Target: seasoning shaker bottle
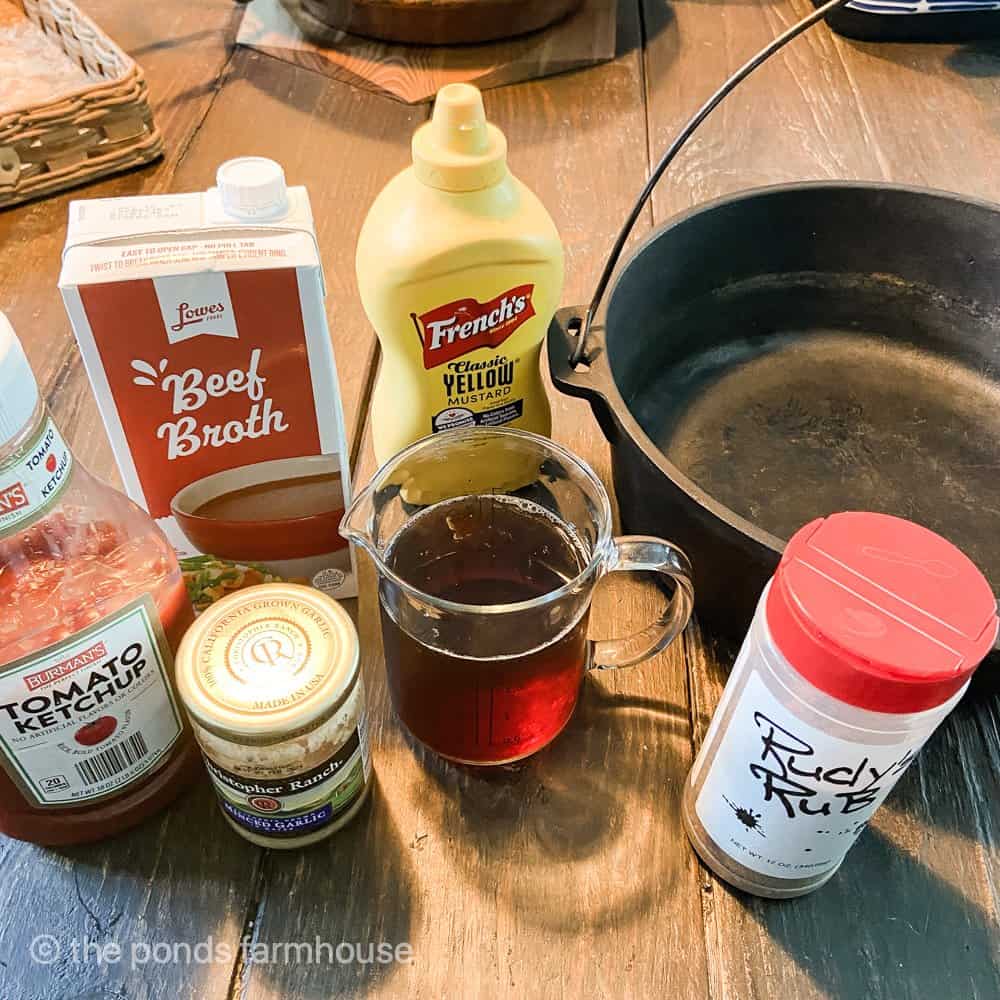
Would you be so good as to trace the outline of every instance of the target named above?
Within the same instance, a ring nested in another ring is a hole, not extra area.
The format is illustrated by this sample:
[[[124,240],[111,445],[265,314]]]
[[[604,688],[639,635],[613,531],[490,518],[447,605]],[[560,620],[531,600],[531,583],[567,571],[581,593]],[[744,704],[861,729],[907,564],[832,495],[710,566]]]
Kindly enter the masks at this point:
[[[372,769],[368,738],[364,685],[359,670],[359,640],[352,620],[340,604],[316,589],[290,583],[270,583],[236,592],[208,607],[184,637],[177,655],[177,684],[224,814],[232,827],[245,838],[263,847],[296,848],[324,839],[351,821],[363,806],[371,786]]]
[[[810,893],[832,877],[870,819],[925,742],[961,698],[976,667],[996,641],[998,626],[996,601],[984,576],[964,554],[940,536],[912,522],[882,514],[851,512],[817,520],[800,529],[789,542],[776,573],[766,587],[684,791],[682,814],[687,835],[703,862],[721,878],[740,889],[763,897],[786,898]]]

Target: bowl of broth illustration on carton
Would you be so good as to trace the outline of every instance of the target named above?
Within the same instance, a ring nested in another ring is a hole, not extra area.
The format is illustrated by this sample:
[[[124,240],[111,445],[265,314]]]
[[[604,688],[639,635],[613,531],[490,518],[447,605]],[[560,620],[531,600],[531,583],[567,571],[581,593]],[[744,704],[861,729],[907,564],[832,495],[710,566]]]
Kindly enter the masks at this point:
[[[232,590],[277,579],[309,584],[338,599],[357,594],[351,551],[335,530],[351,493],[339,387],[324,307],[324,282],[308,197],[303,187],[287,187],[280,165],[260,158],[241,158],[220,166],[216,187],[204,193],[78,201],[72,203],[60,286],[128,495],[150,513],[178,551],[197,608]]]
[[[324,590],[323,581],[329,577],[332,584],[340,582],[330,564],[331,555],[348,547],[338,530],[344,511],[344,496],[338,457],[333,455],[316,455],[263,462],[215,473],[189,484],[177,493],[171,503],[171,513],[186,538],[196,548],[224,560],[259,565],[272,574],[295,582],[310,582]]]

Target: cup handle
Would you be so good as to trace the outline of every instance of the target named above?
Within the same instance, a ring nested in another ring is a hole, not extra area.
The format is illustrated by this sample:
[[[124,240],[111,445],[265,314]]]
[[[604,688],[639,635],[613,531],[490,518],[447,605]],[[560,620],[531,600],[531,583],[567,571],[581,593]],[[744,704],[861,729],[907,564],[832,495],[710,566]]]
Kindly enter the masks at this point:
[[[657,538],[646,536],[625,536],[613,540],[614,550],[605,572],[630,571],[650,571],[669,577],[675,582],[674,593],[663,615],[645,629],[627,638],[593,641],[590,669],[600,670],[631,666],[641,662],[666,648],[685,628],[691,616],[694,600],[691,563],[685,553],[674,545]]]

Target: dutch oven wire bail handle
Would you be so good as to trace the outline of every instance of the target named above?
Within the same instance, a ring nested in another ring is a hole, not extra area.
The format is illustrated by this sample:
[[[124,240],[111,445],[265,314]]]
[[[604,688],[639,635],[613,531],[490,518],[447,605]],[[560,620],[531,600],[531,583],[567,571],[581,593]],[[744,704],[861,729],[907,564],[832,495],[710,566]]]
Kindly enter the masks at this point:
[[[846,4],[849,0],[829,0],[777,37],[731,75],[686,123],[654,168],[619,233],[600,276],[593,296],[582,317],[573,316],[564,328],[572,347],[568,361],[571,372],[588,360],[587,346],[593,320],[601,304],[622,252],[635,224],[661,177],[694,132],[722,100],[751,73],[792,40],[837,8]]]

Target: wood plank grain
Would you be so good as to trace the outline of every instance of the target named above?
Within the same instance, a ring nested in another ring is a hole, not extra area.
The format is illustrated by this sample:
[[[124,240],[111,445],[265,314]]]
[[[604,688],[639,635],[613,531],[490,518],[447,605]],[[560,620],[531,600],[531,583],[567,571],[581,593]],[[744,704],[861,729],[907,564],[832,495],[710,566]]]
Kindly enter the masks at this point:
[[[82,997],[124,997],[145,1000],[170,996],[225,997],[234,964],[225,949],[236,950],[260,858],[258,850],[233,835],[219,813],[212,791],[203,783],[186,793],[159,818],[106,843],[50,851],[0,837],[0,905],[5,916],[0,934],[0,994],[7,1000],[77,1000]],[[33,958],[32,943],[45,938],[55,950]],[[197,943],[207,942],[209,960],[198,960]]]
[[[879,45],[855,42],[831,36],[869,138],[887,181],[938,188],[1000,202],[1000,49],[996,43],[957,45]],[[805,12],[805,2],[795,0],[797,13]]]
[[[232,837],[214,805],[212,792],[203,784],[183,796],[164,816],[108,843],[54,851],[0,838],[0,910],[8,916],[0,930],[0,994],[7,1000],[65,1000],[86,996],[147,998],[171,995],[225,996],[232,972],[233,961],[154,963],[146,950],[157,942],[194,944],[210,937],[231,947],[238,939],[260,852]],[[145,67],[155,115],[166,138],[166,158],[149,168],[112,178],[89,187],[0,213],[0,303],[20,333],[42,388],[79,459],[105,478],[116,479],[110,450],[79,359],[56,286],[68,203],[72,197],[156,193],[170,189],[178,161],[211,103],[230,50],[235,25],[232,6],[225,0],[195,3],[190,0],[126,8],[109,0],[85,0],[83,7]],[[52,935],[60,955],[47,965],[31,960],[30,941],[40,934]],[[121,955],[102,948],[120,944]]]
[[[1000,992],[997,846],[1000,840],[991,763],[999,758],[997,685],[990,691],[977,688],[925,750],[833,881],[812,897],[774,904],[738,894],[705,873],[712,892],[703,893],[712,998],[799,997],[988,997]],[[815,178],[869,179],[925,184],[995,199],[1000,197],[996,119],[1000,58],[976,47],[865,45],[843,41],[820,26],[766,66],[711,117],[665,179],[653,202],[656,220],[731,191],[764,184]],[[669,19],[660,0],[645,0],[644,9],[651,36],[647,51],[648,104],[654,157],[704,98],[751,53],[810,9],[807,3],[676,4]],[[716,647],[693,632],[689,635],[690,687],[697,745],[718,702],[735,649]]]
[[[657,222],[681,211],[727,193],[763,185],[809,179],[855,178],[884,180],[879,150],[858,109],[856,95],[845,74],[833,35],[821,24],[794,41],[749,78],[709,117],[679,156],[653,196]],[[687,2],[667,5],[666,0],[643,0],[647,31],[646,68],[652,158],[657,158],[683,124],[731,72],[805,13],[805,6],[785,0],[714,4]]]
[[[246,917],[254,912],[263,853],[234,835],[221,817],[206,781],[160,818],[109,844],[52,853],[5,840],[0,895],[6,912],[42,912],[46,919],[6,927],[2,933],[0,996],[14,1000],[43,995],[54,1000],[84,994],[138,997],[181,995],[218,998],[227,994]],[[421,115],[252,53],[241,53],[217,95],[215,78],[227,58],[224,46],[213,65],[200,50],[191,65],[167,45],[170,23],[161,25],[160,40],[142,60],[157,65],[186,115],[172,114],[175,141],[170,158],[155,171],[108,181],[94,195],[201,189],[212,183],[215,165],[230,156],[259,151],[281,158],[291,182],[309,185],[329,281],[333,338],[339,359],[349,429],[361,407],[372,358],[372,337],[340,303],[353,303],[353,242],[365,208],[374,191],[371,172],[355,169],[358,152],[391,173],[405,154],[405,139]],[[55,199],[5,216],[11,234],[29,241],[39,267],[21,282],[19,303],[27,313],[57,312],[43,338],[15,315],[57,414],[81,457],[104,476],[110,474],[110,454],[54,288],[66,199]],[[126,955],[118,962],[74,961],[72,941],[120,942]],[[31,939],[39,933],[53,933],[64,953],[50,968],[32,965],[28,951]],[[144,944],[180,942],[181,960],[143,964]],[[210,940],[220,949],[210,962],[185,961],[183,947]],[[1,280],[14,282],[14,268],[0,268]],[[186,32],[196,19],[185,16]],[[133,946],[140,962],[130,961]]]
[[[370,698],[378,790],[371,807],[352,829],[317,851],[315,860],[272,859],[258,928],[262,940],[278,941],[293,928],[321,928],[332,941],[407,940],[415,952],[414,964],[381,968],[250,968],[247,982],[252,996],[505,997],[516,991],[532,996],[702,996],[706,985],[696,870],[678,823],[679,789],[690,755],[683,660],[679,649],[637,669],[587,680],[578,714],[553,746],[525,764],[484,777],[439,761],[404,736],[387,703],[372,569],[366,560],[360,609],[363,661]],[[488,93],[488,113],[509,135],[512,168],[548,204],[565,238],[568,256],[567,302],[582,299],[589,291],[604,254],[646,168],[635,9],[625,8],[620,30],[625,43],[617,62],[583,74]],[[600,587],[592,616],[597,634],[621,633],[654,617],[663,599],[653,586],[617,577]],[[554,396],[556,435],[607,474],[607,456],[586,406]],[[329,871],[326,894],[304,892],[301,885],[318,866]],[[593,150],[606,150],[607,163],[593,164]],[[371,451],[366,449],[362,475],[372,470]]]
[[[795,41],[756,72],[710,116],[677,159],[653,198],[657,221],[721,195],[762,185],[813,179],[871,180],[924,185],[995,200],[1000,198],[998,107],[1000,103],[1000,52],[988,44],[962,46],[877,44],[848,41],[820,24]],[[651,149],[655,158],[691,114],[737,66],[813,8],[807,0],[713,4],[643,0],[647,36],[646,61]]]

